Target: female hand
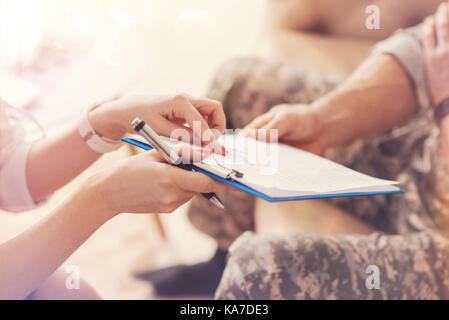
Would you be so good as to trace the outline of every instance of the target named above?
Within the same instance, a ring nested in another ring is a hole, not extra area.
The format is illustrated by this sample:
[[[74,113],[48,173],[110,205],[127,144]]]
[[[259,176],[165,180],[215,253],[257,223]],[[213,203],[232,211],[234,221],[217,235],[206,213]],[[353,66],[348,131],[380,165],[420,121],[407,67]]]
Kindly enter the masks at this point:
[[[449,97],[449,13],[447,3],[442,3],[439,7],[434,17],[427,18],[424,24],[421,39],[423,48],[427,79],[434,106],[436,106]],[[449,164],[449,116],[445,116],[440,123],[440,136],[442,140],[443,149]]]
[[[245,135],[261,140],[272,142],[277,139],[272,134],[277,134],[279,141],[314,153],[321,154],[324,150],[318,140],[321,127],[320,119],[314,108],[308,105],[297,104],[299,105],[279,105],[274,107],[264,114],[256,118],[243,129]]]
[[[86,192],[98,198],[89,200],[93,203],[102,203],[105,207],[103,211],[109,214],[108,219],[119,213],[169,213],[188,201],[197,193],[220,192],[235,191],[232,187],[214,180],[201,173],[184,170],[168,164],[164,160],[157,151],[150,151],[128,158],[117,165],[94,175],[84,185],[81,192]],[[190,158],[203,159],[211,152],[203,148],[195,148],[185,145],[175,150],[181,155],[190,155]]]
[[[93,129],[103,136],[111,139],[118,140],[126,133],[135,133],[132,127],[131,123],[134,118],[139,117],[146,121],[157,133],[170,137],[175,130],[181,130],[189,136],[191,142],[197,142],[203,145],[207,145],[217,153],[224,154],[226,150],[215,140],[219,135],[223,133],[226,127],[226,119],[220,102],[205,98],[196,98],[189,95],[180,94],[178,95],[164,95],[160,96],[146,95],[131,95],[120,98],[101,105],[90,113],[89,117]],[[184,126],[186,123],[189,127]]]

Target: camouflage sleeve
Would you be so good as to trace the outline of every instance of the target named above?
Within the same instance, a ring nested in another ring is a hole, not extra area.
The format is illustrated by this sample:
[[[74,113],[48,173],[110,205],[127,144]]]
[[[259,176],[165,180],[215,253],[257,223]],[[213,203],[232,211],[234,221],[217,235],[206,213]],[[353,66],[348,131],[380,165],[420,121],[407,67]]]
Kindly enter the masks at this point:
[[[230,257],[221,282],[216,293],[216,299],[445,299],[449,298],[449,248],[447,240],[440,235],[424,232],[405,235],[388,235],[376,233],[368,236],[346,235],[327,236],[317,235],[272,236],[257,235],[247,232],[238,239],[230,248]]]
[[[393,55],[401,64],[407,73],[411,82],[413,85],[416,98],[421,110],[427,110],[432,104],[430,93],[428,89],[425,73],[425,68],[422,49],[420,39],[421,25],[413,27],[399,30],[386,40],[382,41],[375,46],[372,52],[372,55],[385,53]]]

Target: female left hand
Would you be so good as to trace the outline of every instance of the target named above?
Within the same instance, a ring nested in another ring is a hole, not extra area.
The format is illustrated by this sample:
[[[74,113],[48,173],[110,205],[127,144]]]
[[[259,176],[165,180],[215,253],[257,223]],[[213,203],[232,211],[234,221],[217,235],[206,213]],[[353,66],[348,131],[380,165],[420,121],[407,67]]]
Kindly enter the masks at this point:
[[[226,118],[221,104],[217,101],[205,98],[198,98],[183,94],[177,95],[163,95],[159,96],[149,95],[131,95],[108,102],[91,111],[89,115],[89,119],[94,130],[101,135],[110,139],[117,140],[127,133],[134,133],[131,123],[134,118],[139,117],[145,121],[158,133],[165,136],[170,136],[174,130],[181,129],[189,135],[191,141],[195,141],[195,136],[201,144],[209,147],[216,153],[223,154],[227,151],[218,143],[216,139],[219,135],[223,133],[226,127]]]

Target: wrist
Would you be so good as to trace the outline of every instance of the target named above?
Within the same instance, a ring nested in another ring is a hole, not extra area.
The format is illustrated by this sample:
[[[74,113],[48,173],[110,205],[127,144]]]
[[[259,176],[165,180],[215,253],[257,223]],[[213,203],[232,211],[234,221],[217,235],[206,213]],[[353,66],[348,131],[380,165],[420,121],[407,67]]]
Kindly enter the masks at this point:
[[[93,175],[86,180],[81,186],[79,191],[77,194],[79,200],[83,207],[92,211],[103,223],[115,217],[119,213],[117,208],[115,208],[114,202],[112,198],[108,189],[108,182],[104,173],[105,172],[100,172]]]
[[[94,131],[98,134],[106,138],[113,140],[120,140],[126,133],[126,127],[122,125],[121,121],[122,122],[118,112],[111,103],[106,103],[90,111],[88,115],[89,121]]]

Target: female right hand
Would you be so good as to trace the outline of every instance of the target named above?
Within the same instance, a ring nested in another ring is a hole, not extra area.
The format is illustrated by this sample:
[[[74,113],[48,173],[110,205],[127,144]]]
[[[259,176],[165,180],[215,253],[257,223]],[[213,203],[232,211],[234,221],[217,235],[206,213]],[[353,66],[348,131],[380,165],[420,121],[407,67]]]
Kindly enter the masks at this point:
[[[129,158],[119,163],[118,165],[96,174],[89,179],[83,189],[96,194],[96,200],[104,205],[107,212],[111,213],[110,218],[120,213],[170,213],[180,206],[188,201],[197,193],[220,192],[234,191],[235,189],[225,184],[220,183],[201,173],[181,169],[166,163],[157,151],[150,151]],[[210,151],[200,148],[182,147],[177,150],[178,154],[189,155],[195,159],[208,157]]]

